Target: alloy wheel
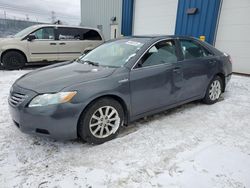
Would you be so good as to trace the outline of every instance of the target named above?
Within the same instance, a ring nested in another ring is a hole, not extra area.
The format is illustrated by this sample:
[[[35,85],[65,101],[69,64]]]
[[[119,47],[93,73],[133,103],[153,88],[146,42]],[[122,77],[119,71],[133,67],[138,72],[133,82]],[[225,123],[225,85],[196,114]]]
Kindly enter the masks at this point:
[[[92,135],[98,138],[105,138],[115,133],[118,129],[121,121],[117,110],[114,107],[110,106],[105,106],[101,107],[94,112],[90,120],[89,125],[90,133],[91,131]]]
[[[209,91],[209,98],[213,101],[217,100],[217,98],[218,100],[221,94],[221,84],[219,80],[214,80],[211,85]]]

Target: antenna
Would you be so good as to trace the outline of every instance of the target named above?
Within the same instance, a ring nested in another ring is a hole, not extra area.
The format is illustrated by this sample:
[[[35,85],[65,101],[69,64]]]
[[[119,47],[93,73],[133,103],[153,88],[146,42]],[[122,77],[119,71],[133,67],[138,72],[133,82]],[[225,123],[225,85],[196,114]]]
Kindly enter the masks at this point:
[[[26,20],[29,21],[29,16],[30,15],[26,14]]]
[[[54,23],[56,19],[55,12],[56,11],[51,11],[51,22]]]

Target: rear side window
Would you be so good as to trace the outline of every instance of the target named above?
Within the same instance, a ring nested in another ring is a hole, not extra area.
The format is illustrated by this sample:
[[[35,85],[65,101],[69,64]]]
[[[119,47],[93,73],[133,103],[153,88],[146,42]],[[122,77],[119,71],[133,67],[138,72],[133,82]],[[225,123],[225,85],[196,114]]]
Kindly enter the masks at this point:
[[[57,31],[57,35],[59,40],[81,40],[81,31],[79,29],[75,28],[58,28]]]
[[[98,32],[93,30],[88,29],[74,28],[69,28],[65,27],[65,28],[62,27],[57,29],[57,36],[59,40],[102,40],[102,39]]]
[[[84,35],[83,36],[84,40],[102,40],[102,39],[100,35],[97,31],[89,29],[84,29]]]
[[[181,49],[184,57],[184,59],[192,59],[205,57],[214,55],[207,50],[207,49],[200,45],[190,40],[180,40]]]

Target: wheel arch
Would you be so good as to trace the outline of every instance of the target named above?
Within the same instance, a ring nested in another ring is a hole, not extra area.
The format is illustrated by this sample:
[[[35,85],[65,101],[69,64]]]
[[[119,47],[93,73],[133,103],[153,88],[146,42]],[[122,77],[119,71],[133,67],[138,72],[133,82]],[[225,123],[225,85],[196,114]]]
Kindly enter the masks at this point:
[[[82,111],[78,119],[77,126],[77,132],[78,138],[79,136],[78,131],[79,133],[79,127],[80,119],[86,111],[92,104],[98,100],[102,99],[103,98],[109,98],[115,100],[121,104],[123,108],[124,112],[124,125],[127,125],[129,121],[129,109],[124,99],[121,99],[123,98],[119,96],[114,94],[104,94],[106,95],[102,95],[95,98],[90,101],[85,107]]]
[[[225,80],[225,74],[224,74],[221,72],[217,73],[216,76],[219,76],[222,80],[223,87],[222,88],[222,92],[226,91],[225,90],[225,83],[226,85]]]
[[[28,62],[28,59],[26,55],[23,51],[19,49],[11,48],[12,49],[8,49],[2,52],[0,59],[2,63],[2,59],[5,54],[9,52],[13,51],[17,52],[21,54],[25,57],[26,62]]]

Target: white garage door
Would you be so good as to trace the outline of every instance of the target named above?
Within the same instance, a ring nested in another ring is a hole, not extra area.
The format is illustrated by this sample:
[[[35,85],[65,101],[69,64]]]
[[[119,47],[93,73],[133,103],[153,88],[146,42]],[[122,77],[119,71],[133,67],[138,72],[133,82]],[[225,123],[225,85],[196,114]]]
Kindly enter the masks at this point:
[[[220,18],[218,28],[216,43],[216,47],[221,50],[230,54],[232,58],[233,62],[233,70],[234,72],[250,74],[250,0],[243,0],[239,1],[233,0],[224,0],[222,6]]]
[[[177,10],[178,0],[135,0],[134,18],[133,25],[133,33],[134,35],[155,34],[174,34],[175,30],[175,26]]]

